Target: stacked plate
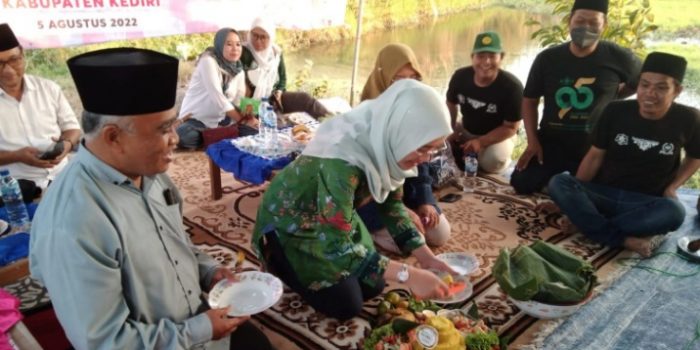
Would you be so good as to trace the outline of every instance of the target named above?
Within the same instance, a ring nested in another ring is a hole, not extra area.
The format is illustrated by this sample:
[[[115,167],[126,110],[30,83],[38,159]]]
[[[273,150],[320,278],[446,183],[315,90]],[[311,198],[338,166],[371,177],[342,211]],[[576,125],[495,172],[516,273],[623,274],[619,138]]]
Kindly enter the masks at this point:
[[[575,312],[591,298],[589,297],[578,303],[574,304],[563,305],[547,304],[531,300],[523,301],[517,300],[509,296],[507,298],[522,311],[530,316],[542,319],[551,319],[569,316]]]
[[[268,273],[256,271],[246,271],[236,274],[238,281],[233,281],[226,279],[221,280],[213,287],[208,296],[208,301],[211,308],[216,308],[229,307],[229,311],[228,315],[234,317],[256,314],[265,310],[277,303],[283,292],[283,286],[281,281],[276,277]]]

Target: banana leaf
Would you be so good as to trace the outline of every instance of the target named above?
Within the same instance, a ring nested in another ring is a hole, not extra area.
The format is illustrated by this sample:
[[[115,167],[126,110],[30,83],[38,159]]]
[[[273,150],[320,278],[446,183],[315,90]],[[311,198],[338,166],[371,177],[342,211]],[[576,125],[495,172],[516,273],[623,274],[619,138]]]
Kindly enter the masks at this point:
[[[536,241],[530,246],[519,245],[512,252],[505,248],[501,250],[492,270],[493,275],[500,286],[508,295],[517,300],[532,300],[544,303],[555,304],[577,303],[585,299],[596,282],[595,270],[591,264],[560,247],[541,241]]]

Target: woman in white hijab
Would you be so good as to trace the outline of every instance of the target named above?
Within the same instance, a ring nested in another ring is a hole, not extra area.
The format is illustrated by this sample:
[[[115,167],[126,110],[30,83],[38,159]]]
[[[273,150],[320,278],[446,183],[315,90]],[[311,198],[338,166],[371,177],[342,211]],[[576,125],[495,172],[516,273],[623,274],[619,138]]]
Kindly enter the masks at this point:
[[[251,29],[248,34],[248,39],[244,46],[241,61],[246,72],[246,81],[249,91],[249,96],[258,99],[269,97],[279,111],[286,113],[304,111],[316,118],[328,115],[329,111],[325,107],[309,94],[302,92],[286,92],[286,69],[281,48],[275,42],[275,27],[264,18],[256,18],[251,25]]]
[[[432,88],[412,80],[404,80],[394,84],[378,98],[361,104],[353,110],[324,122],[301,156],[274,177],[259,206],[252,244],[268,270],[279,277],[319,312],[331,317],[346,319],[356,316],[362,309],[363,301],[382,293],[386,279],[402,283],[418,298],[447,296],[448,288],[430,269],[452,272],[446,264],[435,257],[408,216],[402,203],[401,189],[405,178],[416,175],[416,165],[428,160],[430,156],[445,146],[445,138],[451,134],[449,115],[443,100]],[[370,234],[354,209],[371,199],[377,202],[379,215],[404,254],[416,257],[422,268],[409,266],[380,255],[375,248]]]

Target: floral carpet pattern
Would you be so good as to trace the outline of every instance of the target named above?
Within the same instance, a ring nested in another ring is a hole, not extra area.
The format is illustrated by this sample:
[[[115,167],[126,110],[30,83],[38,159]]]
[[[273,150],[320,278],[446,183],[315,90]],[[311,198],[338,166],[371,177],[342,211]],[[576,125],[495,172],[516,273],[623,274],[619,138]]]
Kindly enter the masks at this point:
[[[444,252],[469,252],[475,255],[481,264],[479,270],[470,276],[475,291],[467,301],[450,307],[470,307],[475,304],[487,324],[501,333],[515,339],[538,320],[525,315],[511,303],[499,289],[490,272],[500,250],[541,239],[561,246],[591,262],[598,268],[613,260],[620,251],[610,250],[588,240],[578,234],[568,234],[561,231],[559,214],[540,215],[533,209],[537,203],[546,200],[545,196],[518,196],[501,177],[479,177],[475,193],[463,193],[463,198],[455,203],[439,203],[452,225],[452,236],[447,245],[433,250],[436,254]],[[177,154],[168,172],[180,189],[184,200],[184,224],[194,244],[224,264],[232,265],[238,250],[246,254],[244,269],[261,269],[260,263],[252,252],[250,241],[256,210],[266,186],[255,186],[234,180],[231,174],[223,173],[222,178],[224,197],[219,201],[210,201],[207,159],[202,152],[184,152]],[[286,289],[278,304],[253,318],[281,349],[358,349],[371,328],[370,323],[380,299],[376,298],[367,302],[361,316],[344,322],[325,317],[303,302],[298,295]],[[389,283],[387,290],[397,290],[405,294],[397,285]],[[440,195],[461,190],[455,188],[442,189]],[[416,264],[415,260],[408,258],[407,263]]]

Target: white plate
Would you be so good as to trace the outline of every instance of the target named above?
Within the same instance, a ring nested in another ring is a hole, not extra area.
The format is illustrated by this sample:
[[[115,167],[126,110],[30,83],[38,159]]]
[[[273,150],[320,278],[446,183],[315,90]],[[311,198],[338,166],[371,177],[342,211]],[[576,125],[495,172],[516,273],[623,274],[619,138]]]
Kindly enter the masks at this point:
[[[295,112],[288,114],[287,117],[291,122],[298,125],[299,124],[307,124],[318,123],[317,120],[312,117],[312,116],[305,112]]]
[[[517,300],[509,296],[507,298],[522,311],[530,316],[542,319],[551,319],[569,316],[575,312],[588,301],[588,297],[579,303],[571,305],[562,305],[546,304],[532,300],[524,301]]]
[[[480,265],[478,259],[474,255],[467,253],[458,253],[443,253],[436,256],[439,259],[445,262],[456,272],[460,275],[465,276],[470,274],[474,272],[478,269]]]
[[[236,274],[238,281],[231,281],[227,279],[221,280],[213,287],[208,296],[208,301],[211,308],[220,308],[230,306],[228,316],[237,316],[252,315],[263,311],[274,305],[280,298],[283,292],[282,282],[276,277],[268,273],[256,271],[247,271]]]
[[[441,299],[432,299],[431,301],[437,304],[449,304],[456,303],[464,301],[472,295],[473,291],[473,287],[469,280],[466,276],[453,276],[454,282],[465,282],[465,288],[459,293],[453,295],[447,298]]]
[[[697,261],[700,260],[700,250],[693,252],[689,252],[688,247],[689,243],[694,240],[700,238],[696,236],[692,237],[688,236],[684,236],[678,239],[678,241],[677,246],[678,244],[678,249],[682,251],[682,253],[688,257]]]

